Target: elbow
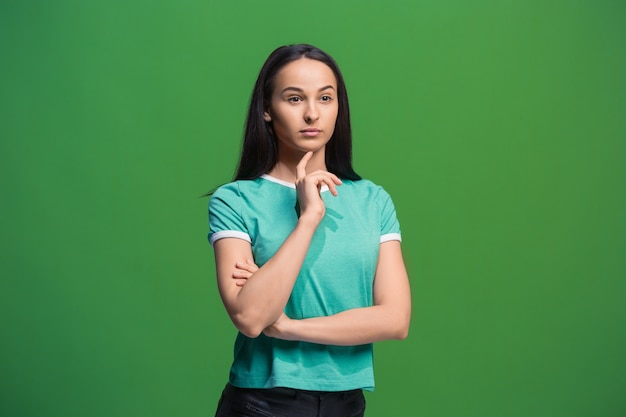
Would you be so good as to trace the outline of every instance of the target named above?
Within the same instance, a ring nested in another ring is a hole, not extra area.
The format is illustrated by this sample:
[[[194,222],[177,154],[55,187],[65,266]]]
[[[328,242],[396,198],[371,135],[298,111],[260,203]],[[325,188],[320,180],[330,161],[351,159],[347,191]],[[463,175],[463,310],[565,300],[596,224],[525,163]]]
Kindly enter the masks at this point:
[[[392,337],[392,339],[399,340],[404,340],[408,337],[409,331],[409,327],[408,325],[406,326],[399,326],[395,331]]]
[[[260,336],[264,329],[259,326],[256,326],[251,324],[235,323],[235,325],[239,331],[241,333],[245,336],[249,338],[256,338]]]
[[[409,333],[410,321],[410,312],[398,320],[398,325],[395,330],[394,339],[399,340],[404,340],[408,337]]]
[[[255,328],[243,326],[237,326],[238,329],[240,333],[249,338],[257,338],[262,332],[263,331],[256,328]]]
[[[240,333],[249,338],[255,338],[259,337],[262,333],[266,326],[263,326],[258,319],[254,320],[250,318],[243,314],[239,314],[232,317],[232,321]]]
[[[409,331],[408,325],[407,327],[400,329],[397,331],[395,339],[398,340],[404,340],[408,337]]]

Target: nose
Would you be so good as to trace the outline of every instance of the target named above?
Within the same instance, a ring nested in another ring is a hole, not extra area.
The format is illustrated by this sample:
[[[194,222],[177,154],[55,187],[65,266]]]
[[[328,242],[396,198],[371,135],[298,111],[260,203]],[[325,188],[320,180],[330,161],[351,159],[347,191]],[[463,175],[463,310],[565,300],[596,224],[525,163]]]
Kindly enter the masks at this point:
[[[314,102],[310,102],[306,108],[305,111],[304,116],[304,120],[309,124],[314,122],[318,120],[319,118],[319,112]]]

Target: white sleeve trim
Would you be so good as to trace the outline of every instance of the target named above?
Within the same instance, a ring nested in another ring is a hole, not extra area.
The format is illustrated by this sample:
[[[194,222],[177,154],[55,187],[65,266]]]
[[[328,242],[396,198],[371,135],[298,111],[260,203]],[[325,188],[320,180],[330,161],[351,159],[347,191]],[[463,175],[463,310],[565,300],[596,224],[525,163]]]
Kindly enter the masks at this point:
[[[391,233],[387,234],[381,235],[380,239],[380,243],[384,243],[385,242],[394,240],[401,241],[401,234],[399,233]]]
[[[210,240],[211,246],[218,240],[224,238],[236,238],[244,240],[251,243],[251,239],[249,235],[243,232],[232,230],[223,231],[217,232],[211,235]]]

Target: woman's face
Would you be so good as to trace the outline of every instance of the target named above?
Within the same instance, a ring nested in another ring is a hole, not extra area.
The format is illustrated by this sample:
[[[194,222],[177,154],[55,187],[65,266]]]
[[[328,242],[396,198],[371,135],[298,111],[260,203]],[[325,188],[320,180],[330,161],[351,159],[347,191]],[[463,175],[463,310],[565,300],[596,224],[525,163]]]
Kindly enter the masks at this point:
[[[271,122],[278,141],[279,151],[293,151],[300,153],[322,150],[333,135],[338,112],[337,85],[336,78],[332,70],[325,64],[319,61],[306,58],[302,58],[285,65],[276,75],[274,81],[274,88],[269,109],[264,114],[264,118],[267,122]]]

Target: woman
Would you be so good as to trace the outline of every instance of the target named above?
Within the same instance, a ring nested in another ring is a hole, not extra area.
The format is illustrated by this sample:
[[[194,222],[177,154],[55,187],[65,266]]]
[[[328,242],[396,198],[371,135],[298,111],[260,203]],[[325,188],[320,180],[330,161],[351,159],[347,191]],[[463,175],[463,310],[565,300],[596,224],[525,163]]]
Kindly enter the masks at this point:
[[[363,416],[365,406],[362,390],[373,390],[372,342],[388,339],[403,339],[407,336],[410,318],[410,296],[408,279],[400,247],[400,231],[393,204],[388,194],[380,187],[359,177],[351,165],[351,134],[347,93],[342,76],[334,60],[324,52],[310,45],[292,45],[278,48],[267,59],[256,81],[248,114],[242,153],[235,181],[218,188],[210,200],[209,212],[210,226],[209,239],[214,248],[219,291],[228,314],[239,331],[229,381],[220,400],[216,416]]]

